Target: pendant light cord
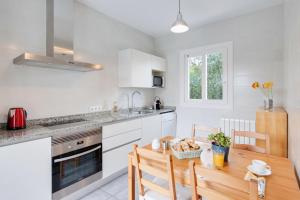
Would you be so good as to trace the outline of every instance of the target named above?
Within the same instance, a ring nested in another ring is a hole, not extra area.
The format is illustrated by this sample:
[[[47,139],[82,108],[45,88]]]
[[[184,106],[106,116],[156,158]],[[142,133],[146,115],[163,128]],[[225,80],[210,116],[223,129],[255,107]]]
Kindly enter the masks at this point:
[[[181,4],[180,0],[179,1],[179,14],[181,14]]]

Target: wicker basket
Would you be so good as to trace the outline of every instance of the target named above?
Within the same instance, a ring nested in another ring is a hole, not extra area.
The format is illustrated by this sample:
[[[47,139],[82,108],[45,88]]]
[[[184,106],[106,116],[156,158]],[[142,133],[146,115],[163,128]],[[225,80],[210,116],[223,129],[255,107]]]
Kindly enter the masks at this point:
[[[197,156],[199,159],[202,151],[201,149],[193,151],[188,151],[182,152],[176,151],[171,145],[171,149],[173,154],[177,159],[181,159],[196,158]]]

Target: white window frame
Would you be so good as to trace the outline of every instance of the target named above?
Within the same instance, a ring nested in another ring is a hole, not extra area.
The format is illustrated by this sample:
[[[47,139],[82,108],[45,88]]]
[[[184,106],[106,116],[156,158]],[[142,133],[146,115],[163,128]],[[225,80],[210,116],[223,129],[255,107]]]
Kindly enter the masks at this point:
[[[181,105],[188,107],[212,108],[221,109],[228,109],[233,110],[233,42],[226,42],[222,43],[194,48],[181,51],[180,54],[181,83],[183,83],[181,86]],[[207,81],[206,76],[207,74],[206,69],[202,75],[202,99],[190,99],[189,94],[190,90],[189,89],[189,77],[188,56],[202,56],[204,66],[206,66],[206,59],[205,55],[210,54],[208,53],[221,52],[223,55],[223,100],[209,100],[205,97],[207,97],[207,93],[206,89]]]

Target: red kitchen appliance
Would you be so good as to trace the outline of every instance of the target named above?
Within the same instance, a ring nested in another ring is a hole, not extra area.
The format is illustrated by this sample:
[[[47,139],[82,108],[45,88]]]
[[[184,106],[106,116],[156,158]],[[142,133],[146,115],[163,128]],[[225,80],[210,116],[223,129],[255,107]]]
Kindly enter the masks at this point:
[[[13,130],[22,129],[26,128],[26,123],[27,113],[25,109],[23,108],[10,108],[8,113],[7,124],[7,129],[9,130]]]

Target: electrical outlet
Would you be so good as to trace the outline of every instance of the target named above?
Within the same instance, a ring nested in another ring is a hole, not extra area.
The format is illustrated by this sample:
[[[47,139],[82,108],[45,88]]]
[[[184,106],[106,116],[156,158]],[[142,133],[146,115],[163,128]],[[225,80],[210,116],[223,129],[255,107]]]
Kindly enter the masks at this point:
[[[103,106],[99,105],[97,106],[96,107],[96,111],[98,112],[102,111],[102,107]]]
[[[98,105],[94,106],[90,106],[89,108],[89,112],[97,112],[102,111],[102,106]]]
[[[95,108],[96,110],[95,106],[90,106],[89,108],[89,112],[95,112]]]

